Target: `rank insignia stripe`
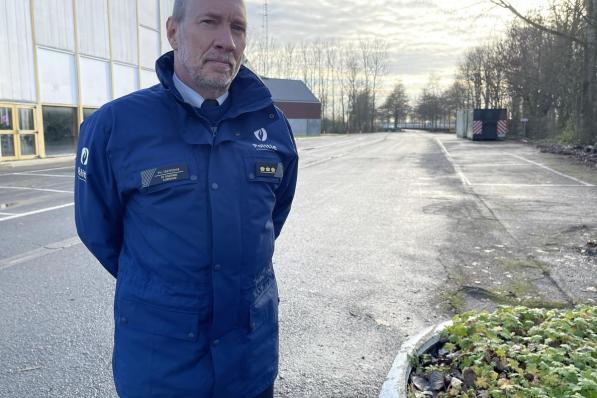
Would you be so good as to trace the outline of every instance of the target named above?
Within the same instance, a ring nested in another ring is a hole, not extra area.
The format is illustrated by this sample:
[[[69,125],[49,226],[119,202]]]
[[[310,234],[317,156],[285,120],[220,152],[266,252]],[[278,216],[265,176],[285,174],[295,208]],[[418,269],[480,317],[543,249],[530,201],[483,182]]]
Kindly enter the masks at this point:
[[[152,168],[144,170],[140,172],[141,178],[141,188],[148,188],[155,185],[171,182],[185,180],[189,179],[189,175],[188,166],[185,164],[178,164],[176,165],[170,165],[157,168]]]
[[[278,172],[279,167],[277,162],[256,161],[255,172],[256,176],[265,177],[277,177],[279,173]]]

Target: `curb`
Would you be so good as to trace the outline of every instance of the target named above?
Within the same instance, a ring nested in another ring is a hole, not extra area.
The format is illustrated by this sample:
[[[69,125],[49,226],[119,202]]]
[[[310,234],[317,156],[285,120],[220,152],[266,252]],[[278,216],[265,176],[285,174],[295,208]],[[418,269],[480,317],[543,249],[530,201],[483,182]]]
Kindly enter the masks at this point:
[[[4,161],[0,162],[0,168],[13,168],[21,166],[25,166],[44,165],[69,161],[74,161],[77,155],[73,155],[61,156],[56,157],[40,158],[24,160]]]
[[[407,381],[412,368],[409,362],[409,357],[415,353],[419,355],[423,353],[428,349],[439,341],[439,333],[444,329],[453,323],[449,320],[444,322],[431,326],[404,342],[401,347],[388,374],[379,394],[379,398],[407,398]]]

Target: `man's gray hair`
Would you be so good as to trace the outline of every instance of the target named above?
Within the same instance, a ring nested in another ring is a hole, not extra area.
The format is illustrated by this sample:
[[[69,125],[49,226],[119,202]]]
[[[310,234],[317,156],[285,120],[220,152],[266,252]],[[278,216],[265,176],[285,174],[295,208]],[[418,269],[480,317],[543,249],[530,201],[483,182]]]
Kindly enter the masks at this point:
[[[185,13],[186,0],[175,0],[174,7],[173,6],[172,16],[173,20],[177,22],[181,22],[184,19]]]

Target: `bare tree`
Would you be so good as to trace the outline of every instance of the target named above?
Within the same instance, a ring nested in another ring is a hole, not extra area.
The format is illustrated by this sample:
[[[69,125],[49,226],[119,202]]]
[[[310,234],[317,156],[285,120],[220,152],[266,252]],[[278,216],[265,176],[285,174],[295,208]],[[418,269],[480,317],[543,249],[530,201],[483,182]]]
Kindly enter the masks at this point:
[[[398,130],[399,124],[405,120],[410,110],[409,101],[405,88],[402,82],[398,82],[394,87],[390,95],[386,99],[381,108],[382,110],[382,114],[385,114],[388,121],[392,121],[394,130]]]
[[[528,25],[542,32],[564,38],[582,47],[584,54],[582,88],[582,96],[580,118],[581,141],[585,143],[593,143],[597,135],[597,116],[595,111],[597,107],[596,101],[597,83],[597,0],[589,0],[566,2],[565,6],[572,6],[574,11],[582,12],[584,25],[584,36],[579,25],[568,31],[546,24],[541,21],[522,14],[508,0],[488,0],[492,3],[509,10]],[[552,9],[556,8],[552,4]]]

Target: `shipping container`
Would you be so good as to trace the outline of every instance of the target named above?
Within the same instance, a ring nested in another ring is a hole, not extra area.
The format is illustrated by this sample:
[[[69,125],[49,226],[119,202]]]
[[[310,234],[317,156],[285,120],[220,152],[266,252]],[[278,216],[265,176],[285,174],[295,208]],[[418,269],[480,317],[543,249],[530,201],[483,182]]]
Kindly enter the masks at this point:
[[[457,136],[460,138],[467,138],[475,141],[480,140],[492,140],[505,139],[508,131],[507,113],[507,109],[474,109],[472,110],[461,110],[457,112]]]

